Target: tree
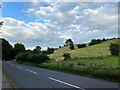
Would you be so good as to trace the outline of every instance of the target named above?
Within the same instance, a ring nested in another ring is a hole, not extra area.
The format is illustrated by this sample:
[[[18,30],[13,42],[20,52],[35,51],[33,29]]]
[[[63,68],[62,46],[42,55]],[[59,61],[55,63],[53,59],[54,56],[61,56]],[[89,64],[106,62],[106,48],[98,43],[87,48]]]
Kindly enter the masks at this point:
[[[13,49],[12,45],[10,45],[8,41],[2,38],[1,41],[2,39],[2,60],[10,60],[12,56],[11,53],[11,52]]]
[[[68,39],[65,41],[65,45],[68,46],[73,44],[73,43],[72,39]]]
[[[113,44],[111,43],[109,47],[110,47],[110,51],[112,55],[119,55],[119,45],[117,44]]]
[[[97,39],[96,41],[96,39],[92,39],[90,43],[89,44],[89,45],[93,45],[101,43],[101,39]]]
[[[48,54],[53,54],[55,50],[54,48],[49,48],[48,46],[47,53]]]
[[[41,51],[41,47],[39,46],[35,46],[37,47],[33,50],[34,52],[35,53],[40,53]]]
[[[74,44],[71,44],[69,48],[72,50],[74,50]]]
[[[104,39],[103,37],[102,42],[106,41],[105,37]]]
[[[14,52],[16,53],[15,56],[20,52],[25,52],[25,46],[23,44],[19,43],[18,43],[14,45]]]

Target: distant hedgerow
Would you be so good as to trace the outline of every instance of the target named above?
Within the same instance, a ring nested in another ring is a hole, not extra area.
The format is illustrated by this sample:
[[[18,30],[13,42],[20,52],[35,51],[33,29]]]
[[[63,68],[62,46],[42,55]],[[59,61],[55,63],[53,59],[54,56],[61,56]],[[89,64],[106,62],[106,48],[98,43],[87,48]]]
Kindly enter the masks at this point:
[[[45,54],[34,54],[25,52],[23,53],[19,53],[16,57],[16,61],[17,61],[27,62],[25,61],[35,63],[40,63],[44,62],[48,60],[50,60],[48,56]]]
[[[77,47],[80,48],[86,47],[86,44],[78,44]]]

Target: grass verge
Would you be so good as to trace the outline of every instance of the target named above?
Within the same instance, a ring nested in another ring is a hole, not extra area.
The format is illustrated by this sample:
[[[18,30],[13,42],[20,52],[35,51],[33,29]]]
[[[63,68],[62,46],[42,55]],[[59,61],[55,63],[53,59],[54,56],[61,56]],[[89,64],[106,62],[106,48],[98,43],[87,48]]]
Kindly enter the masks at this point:
[[[119,82],[120,74],[120,69],[117,62],[118,62],[117,59],[117,57],[106,57],[108,58],[100,59],[78,59],[78,58],[76,59],[74,58],[70,60],[62,61],[57,61],[53,60],[39,64],[32,63],[28,62],[22,62],[18,61],[20,62],[17,61],[17,63],[24,64],[37,67],[44,68],[48,69],[53,70],[64,72],[80,75],[88,76],[89,77],[93,77],[106,80],[117,82]]]

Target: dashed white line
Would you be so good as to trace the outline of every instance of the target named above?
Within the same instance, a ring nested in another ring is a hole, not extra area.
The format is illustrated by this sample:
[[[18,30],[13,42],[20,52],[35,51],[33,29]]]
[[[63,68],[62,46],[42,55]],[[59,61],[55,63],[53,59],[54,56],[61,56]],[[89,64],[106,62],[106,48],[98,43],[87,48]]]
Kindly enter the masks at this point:
[[[23,67],[17,66],[15,67],[20,68],[21,68]]]
[[[66,82],[60,81],[62,80],[55,79],[51,77],[49,77],[49,79],[63,84],[73,87],[78,89],[85,90],[85,89],[75,85],[70,84]]]
[[[39,74],[33,71],[28,69],[24,69],[27,71],[35,74]]]

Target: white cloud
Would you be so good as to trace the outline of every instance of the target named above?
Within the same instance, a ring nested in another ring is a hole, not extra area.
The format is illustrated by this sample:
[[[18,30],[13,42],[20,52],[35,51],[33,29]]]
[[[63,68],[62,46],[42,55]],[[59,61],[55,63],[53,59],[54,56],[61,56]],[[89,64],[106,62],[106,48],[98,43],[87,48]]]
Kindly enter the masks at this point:
[[[70,38],[72,38],[75,43],[80,43],[87,42],[94,38],[113,37],[117,37],[118,31],[118,10],[117,3],[72,3],[64,2],[62,3],[56,2],[52,3],[48,3],[51,5],[45,7],[41,6],[40,5],[37,9],[35,8],[30,8],[26,11],[23,12],[26,12],[29,16],[33,16],[36,17],[36,22],[31,22],[27,23],[27,24],[21,21],[13,19],[14,18],[3,18],[4,21],[5,19],[5,24],[3,27],[3,36],[12,42],[14,42],[20,38],[21,38],[27,47],[33,47],[37,45],[39,45],[45,48],[49,46],[52,47],[54,47],[65,44],[64,43],[65,39]],[[40,22],[40,20],[43,20],[43,22]]]

